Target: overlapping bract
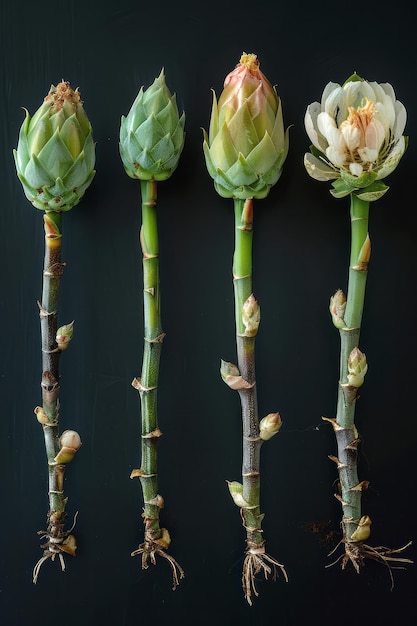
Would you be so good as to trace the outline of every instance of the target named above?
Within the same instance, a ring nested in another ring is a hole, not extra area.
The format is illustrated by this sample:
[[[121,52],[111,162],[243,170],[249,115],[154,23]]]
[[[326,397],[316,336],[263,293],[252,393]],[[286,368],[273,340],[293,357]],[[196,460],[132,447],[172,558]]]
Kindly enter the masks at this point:
[[[314,102],[308,106],[305,116],[305,128],[313,145],[303,159],[308,174],[317,180],[324,181],[333,180],[331,193],[337,197],[342,197],[354,192],[362,199],[367,201],[376,200],[384,194],[388,188],[382,181],[396,168],[407,146],[407,139],[403,134],[406,122],[406,110],[402,103],[397,100],[392,86],[388,83],[382,84],[365,81],[354,73],[342,86],[336,83],[328,83],[323,92],[321,102]]]
[[[67,211],[78,203],[95,175],[95,147],[92,135],[92,128],[83,107],[78,90],[73,91],[68,82],[61,82],[56,87],[52,85],[49,94],[32,118],[26,110],[26,116],[20,131],[17,149],[13,151],[18,176],[22,184],[26,196],[36,208],[44,210]]]
[[[184,145],[185,135],[184,131],[185,119],[184,113],[179,117],[175,93],[173,96],[166,85],[163,69],[159,76],[147,90],[141,88],[127,116],[121,118],[120,133],[120,154],[125,170],[131,178],[160,181],[169,178],[177,166]]]
[[[239,65],[225,78],[224,89],[218,101],[214,92],[209,132],[203,131],[204,139],[203,146],[207,168],[217,191],[223,197],[232,197],[241,199],[266,197],[271,187],[279,179],[288,150],[288,132],[284,131],[281,103],[275,89],[260,70],[256,55],[243,53]]]

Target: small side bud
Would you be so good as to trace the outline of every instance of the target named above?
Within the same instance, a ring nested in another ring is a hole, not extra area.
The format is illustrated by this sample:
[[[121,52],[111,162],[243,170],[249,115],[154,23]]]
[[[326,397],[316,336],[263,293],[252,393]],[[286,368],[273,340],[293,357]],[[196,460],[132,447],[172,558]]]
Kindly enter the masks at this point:
[[[330,299],[330,305],[329,307],[332,318],[333,323],[335,327],[340,329],[345,327],[344,317],[346,306],[346,297],[342,290],[339,289]]]
[[[249,337],[253,337],[257,334],[260,322],[260,307],[258,303],[253,294],[251,294],[248,298],[243,305],[242,310],[242,322],[245,327],[245,331],[244,336]]]
[[[66,325],[61,326],[57,331],[56,336],[56,342],[59,350],[63,351],[67,349],[73,335],[73,331],[74,321]]]
[[[34,412],[36,415],[38,422],[44,425],[50,424],[50,421],[48,417],[42,408],[43,407],[38,406],[34,408]]]
[[[259,425],[260,429],[260,438],[265,441],[271,439],[274,435],[278,433],[282,425],[282,421],[279,413],[270,413],[261,420]]]
[[[232,363],[221,360],[221,364],[220,373],[223,380],[231,389],[236,390],[243,389],[247,389],[253,387],[255,383],[250,383],[244,379],[241,375],[239,370],[237,366]]]
[[[65,464],[71,462],[77,452],[82,444],[79,434],[73,430],[67,430],[62,433],[60,438],[60,442],[61,448],[58,453],[54,459],[55,463]]]
[[[371,243],[370,238],[368,233],[358,255],[357,264],[352,268],[359,271],[365,271],[367,270],[371,254]]]
[[[60,544],[60,549],[66,553],[72,556],[75,556],[76,550],[77,548],[75,536],[71,534]]]
[[[169,532],[166,528],[161,528],[161,537],[158,539],[154,539],[155,543],[159,544],[163,549],[168,549],[171,542],[171,540]]]
[[[367,540],[370,535],[370,527],[372,522],[369,516],[366,515],[361,517],[359,521],[358,526],[351,536],[350,541],[358,542]]]
[[[360,351],[356,346],[350,354],[348,360],[348,373],[347,377],[349,386],[354,387],[360,387],[364,382],[364,378],[367,372],[368,368],[367,362],[365,354]]]
[[[237,506],[241,508],[245,508],[249,506],[249,503],[244,499],[243,494],[243,485],[236,481],[227,481],[228,486],[230,494],[234,502]]]

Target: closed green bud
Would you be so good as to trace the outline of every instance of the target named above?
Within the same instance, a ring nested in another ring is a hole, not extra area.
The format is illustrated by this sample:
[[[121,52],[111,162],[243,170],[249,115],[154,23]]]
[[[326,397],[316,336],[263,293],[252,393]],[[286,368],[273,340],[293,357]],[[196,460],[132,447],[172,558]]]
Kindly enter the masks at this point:
[[[232,197],[241,199],[266,197],[270,189],[279,179],[288,150],[288,131],[284,132],[281,103],[275,89],[259,69],[259,62],[256,55],[243,53],[239,65],[225,78],[224,89],[218,101],[214,92],[209,132],[204,131],[204,141],[203,146],[207,168],[217,191],[223,197]]]
[[[184,145],[185,135],[184,131],[185,119],[185,112],[179,117],[175,94],[171,94],[166,84],[163,69],[159,76],[147,90],[141,88],[127,116],[121,118],[120,133],[120,154],[126,172],[131,178],[160,181],[168,179],[176,168]]]
[[[95,175],[95,146],[92,135],[92,128],[84,110],[78,89],[74,91],[68,82],[61,82],[55,88],[53,84],[42,105],[31,118],[28,110],[20,131],[17,149],[13,151],[18,176],[22,184],[26,196],[36,208],[48,211],[68,211],[79,202]]]

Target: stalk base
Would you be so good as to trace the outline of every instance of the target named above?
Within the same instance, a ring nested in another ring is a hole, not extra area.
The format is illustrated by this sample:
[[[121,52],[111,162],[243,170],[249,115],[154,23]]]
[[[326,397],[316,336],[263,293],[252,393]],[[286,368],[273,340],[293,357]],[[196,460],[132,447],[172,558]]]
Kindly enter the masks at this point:
[[[277,568],[279,568],[284,576],[286,582],[288,582],[288,576],[283,565],[265,552],[265,544],[251,544],[247,541],[247,548],[243,565],[242,578],[242,585],[246,601],[252,607],[252,594],[258,597],[259,594],[256,588],[255,581],[257,574],[263,573],[265,580],[268,580],[268,576],[272,574],[272,579],[275,581],[277,577]]]
[[[168,531],[164,528],[156,530],[149,527],[149,522],[153,522],[153,518],[149,518],[147,523],[145,517],[145,533],[144,542],[138,546],[138,548],[131,553],[131,556],[137,556],[141,555],[142,569],[148,569],[150,563],[156,566],[156,557],[158,556],[167,560],[171,567],[172,571],[173,591],[177,588],[181,579],[184,578],[184,571],[177,561],[170,555],[166,552],[166,548],[169,546],[170,540]]]
[[[348,542],[343,538],[330,553],[329,556],[333,555],[342,545],[345,550],[333,562],[325,567],[328,568],[333,566],[340,562],[343,571],[350,562],[353,566],[358,575],[365,564],[366,559],[374,560],[387,566],[391,582],[391,590],[394,588],[394,582],[392,569],[404,569],[400,564],[411,564],[414,562],[407,558],[395,556],[407,549],[412,543],[411,541],[399,548],[390,548],[383,546],[373,547],[362,542]]]
[[[44,550],[43,555],[34,566],[33,573],[33,583],[36,584],[42,565],[50,558],[53,562],[58,555],[62,571],[65,572],[65,564],[64,555],[67,554],[74,556],[77,547],[75,537],[71,533],[75,525],[76,515],[72,527],[67,531],[64,530],[66,512],[48,511],[48,526],[46,531],[38,531],[38,534],[47,539],[46,543],[40,545]]]

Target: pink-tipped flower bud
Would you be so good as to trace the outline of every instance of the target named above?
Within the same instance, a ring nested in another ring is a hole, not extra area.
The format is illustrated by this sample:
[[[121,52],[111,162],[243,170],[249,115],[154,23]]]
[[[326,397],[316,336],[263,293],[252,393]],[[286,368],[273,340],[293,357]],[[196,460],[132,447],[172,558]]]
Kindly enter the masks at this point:
[[[251,198],[263,198],[267,196],[271,187],[279,179],[288,150],[288,132],[284,131],[281,102],[275,89],[259,68],[259,62],[256,55],[243,53],[239,63],[227,76],[224,82],[224,89],[218,101],[214,92],[209,132],[204,132],[204,141],[203,146],[208,172],[213,179],[216,190],[223,197],[244,199]]]

